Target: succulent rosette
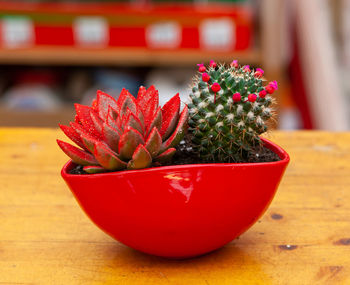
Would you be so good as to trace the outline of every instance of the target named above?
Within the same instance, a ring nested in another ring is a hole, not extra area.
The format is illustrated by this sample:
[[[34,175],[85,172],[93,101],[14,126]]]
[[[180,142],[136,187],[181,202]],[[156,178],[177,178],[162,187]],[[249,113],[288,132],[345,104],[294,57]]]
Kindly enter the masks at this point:
[[[160,165],[170,161],[176,151],[175,147],[183,138],[187,129],[188,113],[187,105],[180,114],[180,98],[178,94],[171,98],[163,107],[159,107],[159,97],[158,92],[153,85],[147,89],[141,85],[136,98],[123,88],[117,100],[102,91],[97,91],[97,96],[91,107],[78,104],[75,104],[76,113],[75,120],[69,126],[59,125],[62,130],[79,148],[63,141],[57,140],[59,146],[75,163],[84,166],[84,171],[91,173],[129,169],[140,169],[149,167],[153,164]]]

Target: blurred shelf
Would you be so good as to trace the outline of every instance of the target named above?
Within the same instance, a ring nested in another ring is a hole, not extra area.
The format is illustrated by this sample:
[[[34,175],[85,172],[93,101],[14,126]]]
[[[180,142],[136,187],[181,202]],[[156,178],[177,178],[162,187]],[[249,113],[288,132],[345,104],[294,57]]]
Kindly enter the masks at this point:
[[[260,59],[253,47],[253,11],[251,6],[234,3],[229,4],[221,3],[209,3],[200,5],[191,3],[153,4],[142,5],[138,4],[104,3],[31,3],[26,2],[16,3],[0,1],[0,64],[24,63],[31,64],[75,64],[114,65],[118,64],[127,65],[159,65],[174,64],[178,65],[191,64],[214,58],[218,60],[231,60],[235,58],[254,63]]]
[[[195,50],[164,51],[154,51],[147,49],[127,48],[109,48],[101,50],[92,49],[84,50],[71,47],[39,47],[30,49],[22,49],[0,50],[0,64],[26,64],[35,65],[40,64],[63,65],[111,65],[122,65],[133,66],[137,65],[166,66],[172,65],[173,66],[193,65],[200,62],[208,62],[213,58],[219,62],[229,62],[235,59],[251,64],[258,64],[261,59],[260,51],[238,51],[229,53],[215,52],[199,52]]]
[[[74,117],[75,112],[73,106],[65,106],[55,111],[33,111],[11,110],[1,107],[0,108],[0,126],[20,126],[25,127],[29,126],[44,127],[58,127],[58,122],[62,124],[68,124]]]

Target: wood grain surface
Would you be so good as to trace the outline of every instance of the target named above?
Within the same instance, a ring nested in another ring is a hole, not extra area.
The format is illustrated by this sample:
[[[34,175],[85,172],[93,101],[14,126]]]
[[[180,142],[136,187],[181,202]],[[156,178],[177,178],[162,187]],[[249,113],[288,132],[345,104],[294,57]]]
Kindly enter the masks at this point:
[[[56,137],[64,138],[57,129],[38,129],[0,128],[0,284],[197,284],[350,284],[350,133],[304,132],[273,132],[269,138],[289,151],[291,162],[272,204],[261,220],[239,238],[217,251],[201,257],[182,261],[168,260],[139,253],[115,241],[92,224],[79,207],[60,176],[60,170],[67,158],[58,148],[55,141]]]

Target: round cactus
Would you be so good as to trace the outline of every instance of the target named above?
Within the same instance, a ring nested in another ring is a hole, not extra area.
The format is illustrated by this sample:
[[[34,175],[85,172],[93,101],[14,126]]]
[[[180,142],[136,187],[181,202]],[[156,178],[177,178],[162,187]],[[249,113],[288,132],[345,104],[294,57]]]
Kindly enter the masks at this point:
[[[267,121],[273,116],[273,111],[271,107],[273,100],[270,95],[277,89],[277,81],[270,82],[267,86],[263,86],[264,79],[262,78],[264,71],[261,69],[251,70],[249,66],[239,66],[237,61],[233,61],[229,66],[223,65],[218,65],[211,62],[210,66],[204,69],[202,64],[199,71],[201,74],[193,79],[192,86],[192,91],[190,95],[190,101],[188,105],[190,114],[189,123],[189,131],[192,138],[193,148],[203,160],[226,162],[237,162],[244,161],[246,156],[262,143],[259,135],[267,131]]]

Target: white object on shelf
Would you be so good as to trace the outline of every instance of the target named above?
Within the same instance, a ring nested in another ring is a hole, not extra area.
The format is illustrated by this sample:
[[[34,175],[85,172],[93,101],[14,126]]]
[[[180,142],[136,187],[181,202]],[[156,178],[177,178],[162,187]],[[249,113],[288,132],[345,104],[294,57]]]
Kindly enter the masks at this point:
[[[200,46],[205,49],[212,50],[218,50],[223,51],[228,50],[232,50],[234,46],[236,40],[235,31],[235,24],[233,20],[224,16],[223,18],[211,19],[206,19],[201,22],[199,30],[200,30]]]
[[[109,26],[105,18],[101,17],[93,16],[88,17],[87,15],[83,17],[79,17],[75,19],[73,24],[74,38],[77,45],[88,47],[104,47],[108,45],[109,39]]]
[[[2,100],[3,106],[9,109],[15,110],[28,111],[54,111],[60,109],[62,106],[62,102],[59,97],[53,89],[43,84],[23,84],[21,85],[17,85],[4,93]]]
[[[154,23],[150,25],[146,28],[146,41],[148,46],[152,48],[166,48],[171,49],[179,47],[181,42],[182,38],[181,26],[177,22],[173,21],[163,22]]]
[[[188,96],[190,92],[190,85],[192,77],[194,73],[193,68],[174,68],[170,69],[158,68],[160,69],[155,69],[149,73],[146,79],[146,85],[147,89],[150,85],[154,85],[159,92],[159,105],[162,106],[171,98],[176,94],[179,93],[180,97],[182,103],[188,103]]]
[[[6,16],[1,21],[2,43],[5,48],[25,48],[30,46],[34,43],[35,37],[33,24],[30,18],[22,16]]]

